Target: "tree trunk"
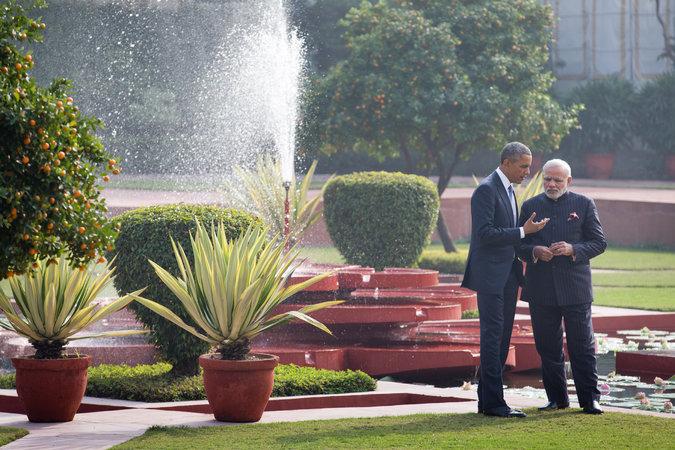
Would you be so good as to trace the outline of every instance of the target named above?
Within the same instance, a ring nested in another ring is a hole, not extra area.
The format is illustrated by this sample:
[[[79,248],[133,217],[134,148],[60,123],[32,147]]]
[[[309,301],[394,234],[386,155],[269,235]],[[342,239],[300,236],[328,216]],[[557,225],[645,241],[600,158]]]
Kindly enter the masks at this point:
[[[439,210],[437,225],[437,231],[439,236],[441,240],[445,251],[449,253],[453,252],[457,252],[458,250],[453,241],[453,239],[443,217],[441,207]]]
[[[449,167],[446,167],[438,147],[435,145],[427,149],[436,156],[436,162],[438,169],[439,177],[437,185],[437,191],[440,198],[448,185],[452,175],[459,161],[462,150],[461,148],[455,148],[453,160]],[[443,245],[445,251],[449,253],[458,251],[448,227],[442,214],[442,209],[440,206],[437,223],[437,231]]]

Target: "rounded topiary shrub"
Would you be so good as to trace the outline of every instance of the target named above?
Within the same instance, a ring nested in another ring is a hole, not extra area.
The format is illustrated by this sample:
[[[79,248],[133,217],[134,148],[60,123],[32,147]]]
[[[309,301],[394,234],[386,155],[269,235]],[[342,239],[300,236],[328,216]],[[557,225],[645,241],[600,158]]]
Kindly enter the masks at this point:
[[[191,325],[195,325],[184,310],[181,303],[162,282],[148,262],[149,258],[174,275],[178,275],[178,268],[171,244],[170,237],[182,246],[189,259],[193,258],[190,242],[190,232],[194,232],[196,225],[195,219],[208,226],[213,223],[223,222],[227,229],[229,238],[237,237],[250,226],[262,226],[262,222],[254,216],[234,209],[225,209],[213,206],[191,205],[168,205],[136,209],[118,216],[120,232],[116,242],[116,263],[117,275],[114,282],[117,291],[128,292],[148,286],[142,295],[166,306]],[[172,364],[174,374],[198,374],[198,357],[209,349],[207,344],[139,304],[132,302],[130,306],[139,320],[152,330],[151,339],[158,348],[163,358]]]
[[[372,267],[379,271],[385,267],[407,267],[416,262],[426,244],[436,222],[439,208],[439,198],[434,184],[424,177],[399,173],[377,172],[362,172],[336,177],[327,184],[324,194],[324,215],[329,233],[334,243],[347,262]]]

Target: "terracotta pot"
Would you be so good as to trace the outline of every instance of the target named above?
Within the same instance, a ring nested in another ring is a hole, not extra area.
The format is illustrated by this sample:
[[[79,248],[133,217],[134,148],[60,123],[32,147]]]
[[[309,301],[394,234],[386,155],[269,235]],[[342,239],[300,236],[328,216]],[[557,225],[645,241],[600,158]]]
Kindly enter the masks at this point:
[[[610,153],[589,153],[585,155],[585,163],[587,176],[594,179],[608,179],[611,177],[613,170],[615,155]]]
[[[227,422],[256,422],[261,418],[270,396],[273,388],[274,370],[279,360],[277,356],[265,354],[248,354],[251,359],[243,360],[222,360],[218,354],[208,354],[200,356],[199,363],[203,370],[204,385],[208,401],[213,411],[216,420]]]
[[[65,422],[72,421],[81,403],[87,384],[87,369],[91,360],[90,356],[76,356],[72,355],[61,359],[36,359],[32,357],[22,357],[12,358],[12,363],[16,369],[16,388],[18,396],[24,407],[30,422]]]
[[[670,154],[665,157],[665,161],[666,169],[668,174],[671,179],[675,179],[675,154]]]

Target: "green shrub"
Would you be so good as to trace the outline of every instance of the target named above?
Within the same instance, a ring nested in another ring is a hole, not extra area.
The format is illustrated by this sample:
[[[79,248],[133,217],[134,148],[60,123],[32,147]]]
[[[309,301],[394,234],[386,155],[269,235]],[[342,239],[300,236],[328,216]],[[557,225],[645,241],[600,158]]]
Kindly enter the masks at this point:
[[[193,258],[188,234],[196,229],[195,218],[210,227],[211,223],[222,221],[227,231],[228,238],[235,238],[251,225],[262,226],[261,221],[250,214],[231,209],[224,209],[213,206],[191,205],[167,205],[136,209],[125,213],[117,217],[121,225],[116,245],[117,250],[115,287],[119,291],[128,292],[148,286],[143,296],[159,302],[178,314],[183,320],[194,326],[192,321],[184,310],[181,303],[156,275],[147,259],[154,261],[174,275],[178,275],[178,268],[169,237],[182,245],[189,259]],[[130,306],[140,321],[152,330],[151,340],[158,348],[163,358],[173,365],[175,374],[198,374],[198,355],[208,352],[208,345],[192,335],[134,301]]]
[[[634,117],[636,134],[655,151],[665,154],[675,154],[675,72],[669,72],[645,84],[639,92]]]
[[[614,153],[620,148],[629,143],[632,136],[632,111],[635,100],[635,92],[633,84],[629,81],[615,77],[610,77],[591,81],[572,90],[570,99],[572,103],[581,103],[586,107],[579,114],[580,128],[572,132],[567,138],[575,150],[582,153],[590,152],[599,153]]]
[[[275,370],[274,388],[272,396],[288,396],[332,394],[374,391],[376,386],[376,381],[364,372],[347,370],[336,372],[336,371],[291,365],[279,365]]]
[[[466,310],[462,312],[462,314],[461,318],[464,319],[474,319],[479,318],[479,311],[477,310]]]
[[[116,233],[113,223],[107,219],[105,202],[100,193],[101,180],[108,180],[107,172],[117,174],[119,170],[95,133],[102,123],[96,118],[83,115],[70,95],[73,85],[66,79],[56,79],[47,87],[39,86],[30,72],[36,62],[31,53],[24,50],[29,44],[42,41],[42,31],[46,25],[39,20],[26,15],[36,7],[46,6],[43,0],[33,1],[5,0],[0,8],[0,279],[25,271],[39,259],[55,257],[67,252],[73,265],[83,265],[98,258],[113,241]]]
[[[102,365],[88,368],[89,381],[86,392],[87,396],[149,402],[201,400],[206,399],[201,375],[176,377],[172,376],[170,363],[159,363],[151,365],[128,366],[124,365]],[[374,391],[377,381],[361,371],[335,371],[288,365],[279,365],[275,370],[273,397],[287,396],[333,394]],[[15,374],[5,374],[0,376],[0,389],[15,389]]]
[[[443,250],[425,250],[420,257],[416,265],[421,269],[436,270],[441,273],[450,274],[463,274],[465,269],[468,251],[462,251],[450,253],[446,252]]]
[[[424,177],[399,173],[377,172],[362,172],[336,177],[326,185],[324,195],[324,214],[328,230],[334,243],[348,263],[369,266],[379,270],[385,267],[408,267],[417,260],[427,242],[437,220],[439,205],[439,198],[434,184]]]

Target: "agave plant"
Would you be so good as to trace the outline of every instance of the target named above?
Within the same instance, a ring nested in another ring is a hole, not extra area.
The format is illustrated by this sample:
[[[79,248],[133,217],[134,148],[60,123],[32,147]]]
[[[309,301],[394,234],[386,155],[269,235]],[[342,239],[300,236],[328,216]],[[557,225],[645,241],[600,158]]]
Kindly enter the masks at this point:
[[[114,271],[107,263],[102,273],[97,276],[90,271],[72,267],[64,255],[57,260],[39,260],[35,269],[25,274],[9,278],[9,284],[16,306],[12,304],[4,292],[0,289],[0,307],[5,317],[0,319],[0,327],[17,333],[27,338],[36,350],[35,359],[56,359],[64,356],[64,346],[71,340],[108,336],[120,336],[147,332],[143,330],[134,330],[112,331],[73,336],[87,327],[128,305],[142,290],[136,291],[104,305],[93,302],[99,293],[112,282]]]
[[[224,194],[227,200],[233,207],[247,211],[261,218],[269,229],[271,235],[283,236],[285,191],[282,181],[282,173],[281,162],[266,154],[258,160],[255,168],[251,170],[238,166],[234,168],[235,177],[223,186]],[[321,217],[321,212],[318,208],[322,195],[318,195],[312,199],[308,199],[308,193],[316,167],[318,161],[314,161],[299,184],[293,178],[289,192],[290,212],[289,222],[290,230],[290,241],[295,242],[299,240],[304,232]]]
[[[152,261],[150,263],[159,277],[180,301],[187,312],[202,332],[186,323],[168,308],[151,300],[136,296],[136,300],[163,317],[217,348],[223,359],[243,359],[250,350],[249,341],[261,332],[294,319],[302,320],[330,334],[327,327],[306,314],[343,302],[330,301],[309,305],[299,310],[273,315],[274,308],[294,294],[327,277],[331,273],[323,273],[303,282],[288,286],[287,281],[296,267],[297,252],[291,248],[288,252],[276,238],[268,239],[267,229],[251,227],[236,239],[228,240],[222,224],[208,232],[199,222],[195,234],[190,236],[194,257],[193,265],[188,259],[181,245],[171,240],[180,273],[179,277],[174,276]]]

